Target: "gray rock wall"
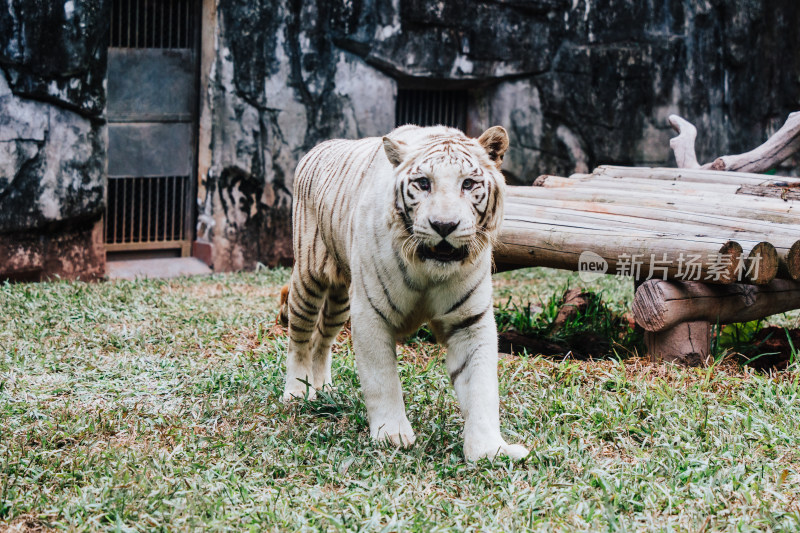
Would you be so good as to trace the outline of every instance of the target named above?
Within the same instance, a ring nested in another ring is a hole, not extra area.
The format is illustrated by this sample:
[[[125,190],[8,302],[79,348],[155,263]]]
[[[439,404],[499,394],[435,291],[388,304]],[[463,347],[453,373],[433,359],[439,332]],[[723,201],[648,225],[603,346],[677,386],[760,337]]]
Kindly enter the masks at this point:
[[[217,59],[212,77],[213,106],[212,165],[206,185],[214,219],[215,268],[225,270],[251,269],[258,262],[269,264],[291,264],[291,204],[293,171],[301,157],[316,144],[329,138],[354,138],[381,135],[394,127],[395,80],[364,62],[359,56],[333,44],[330,26],[336,22],[330,3],[242,1],[220,2],[218,12]]]
[[[315,144],[329,138],[380,135],[394,128],[394,102],[399,87],[468,88],[472,100],[468,130],[472,135],[493,124],[505,125],[513,141],[504,166],[512,182],[529,183],[540,173],[570,174],[603,163],[672,165],[666,115],[678,112],[699,126],[698,153],[701,160],[751,149],[781,124],[789,112],[800,108],[800,4],[794,0],[497,0],[481,2],[473,0],[215,0],[216,26],[210,36],[216,50],[208,88],[211,166],[205,181],[204,213],[214,222],[215,266],[220,270],[251,268],[257,263],[291,263],[290,213],[293,172],[298,160]],[[110,0],[0,0],[0,255],[13,253],[16,270],[52,268],[46,257],[73,257],[60,271],[102,273],[102,248],[97,223],[103,210],[105,154],[105,47]],[[38,250],[26,264],[22,242]],[[61,253],[79,246],[91,246],[90,254]]]
[[[44,273],[87,278],[103,276],[104,258],[97,225],[104,207],[105,125],[102,114],[105,106],[105,59],[104,26],[108,17],[106,3],[100,0],[71,0],[63,3],[38,0],[0,0],[0,273]]]
[[[498,121],[511,130],[517,152],[507,169],[522,182],[529,183],[538,173],[568,173],[576,167],[606,163],[631,164],[669,164],[667,115],[677,111],[696,123],[700,132],[698,154],[704,159],[749,149],[800,105],[800,4],[792,0],[739,1],[581,0],[431,2],[412,0],[400,4],[363,2],[350,10],[349,24],[335,24],[344,29],[334,38],[343,47],[360,52],[365,61],[412,84],[421,77],[439,78],[441,87],[460,83],[476,88],[484,109],[476,129]]]
[[[681,114],[698,126],[697,156],[704,162],[722,154],[746,151],[763,141],[800,103],[800,4],[794,0],[703,0],[699,2],[659,0],[538,0],[453,1],[397,0],[271,1],[219,0],[218,56],[214,76],[213,166],[207,183],[216,220],[215,236],[218,268],[250,268],[257,262],[288,262],[291,255],[288,222],[293,170],[300,157],[315,144],[332,136],[353,138],[384,133],[392,129],[396,87],[468,88],[472,97],[469,132],[476,135],[484,128],[499,123],[509,130],[512,141],[504,168],[513,182],[530,183],[541,173],[569,174],[605,163],[636,165],[674,165],[667,143],[672,134],[665,120],[670,113]]]

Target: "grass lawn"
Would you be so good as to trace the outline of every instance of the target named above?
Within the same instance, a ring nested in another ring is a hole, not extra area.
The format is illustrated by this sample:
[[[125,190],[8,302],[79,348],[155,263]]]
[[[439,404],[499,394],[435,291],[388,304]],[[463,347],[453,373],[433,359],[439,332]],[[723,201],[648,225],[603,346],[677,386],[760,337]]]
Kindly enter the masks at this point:
[[[334,389],[316,402],[284,407],[278,400],[282,388],[286,337],[273,329],[280,286],[289,277],[286,270],[164,281],[0,285],[0,530],[310,530],[431,531],[435,530],[648,531],[800,531],[800,373],[794,370],[766,376],[727,362],[710,369],[687,369],[649,363],[637,357],[592,362],[528,357],[503,357],[500,364],[502,425],[508,441],[525,443],[533,451],[525,462],[464,463],[460,435],[462,422],[438,346],[415,339],[400,346],[400,367],[410,419],[419,437],[414,449],[399,451],[371,443],[349,338],[343,334],[334,351]],[[575,277],[540,268],[496,276],[497,301],[544,301]],[[609,306],[623,310],[630,302],[630,283],[607,278],[596,282]]]

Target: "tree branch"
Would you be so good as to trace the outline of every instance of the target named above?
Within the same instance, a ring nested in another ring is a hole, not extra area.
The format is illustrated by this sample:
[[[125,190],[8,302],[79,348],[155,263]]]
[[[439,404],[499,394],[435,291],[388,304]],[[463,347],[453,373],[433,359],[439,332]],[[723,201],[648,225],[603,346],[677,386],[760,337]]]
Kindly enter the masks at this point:
[[[678,168],[698,168],[715,170],[762,173],[775,167],[795,153],[800,151],[800,112],[795,112],[790,114],[782,127],[763,144],[753,150],[742,154],[721,156],[711,163],[700,165],[697,160],[695,151],[696,129],[693,125],[678,115],[670,115],[668,121],[679,135],[670,140],[670,145],[674,152]]]

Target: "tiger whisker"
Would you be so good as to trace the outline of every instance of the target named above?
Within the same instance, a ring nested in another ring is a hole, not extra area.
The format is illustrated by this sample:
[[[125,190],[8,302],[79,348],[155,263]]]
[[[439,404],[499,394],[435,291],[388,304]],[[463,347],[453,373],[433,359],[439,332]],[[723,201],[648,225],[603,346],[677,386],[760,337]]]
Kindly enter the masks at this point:
[[[409,234],[404,241],[401,246],[401,253],[406,261],[410,262],[412,261],[417,248],[419,245],[419,240],[415,234]]]

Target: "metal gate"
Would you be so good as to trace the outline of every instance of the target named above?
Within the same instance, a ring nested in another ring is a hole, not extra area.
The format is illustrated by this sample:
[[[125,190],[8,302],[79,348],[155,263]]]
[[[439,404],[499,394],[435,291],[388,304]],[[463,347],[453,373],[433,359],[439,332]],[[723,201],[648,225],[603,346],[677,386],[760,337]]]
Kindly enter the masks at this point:
[[[423,126],[445,125],[457,128],[466,132],[467,121],[468,92],[464,90],[433,90],[399,89],[396,106],[396,120],[397,126],[412,124]]]
[[[177,249],[185,256],[190,254],[195,197],[194,177],[196,163],[199,27],[200,0],[113,0],[112,5],[108,57],[108,179],[105,239],[107,251],[155,250]]]

